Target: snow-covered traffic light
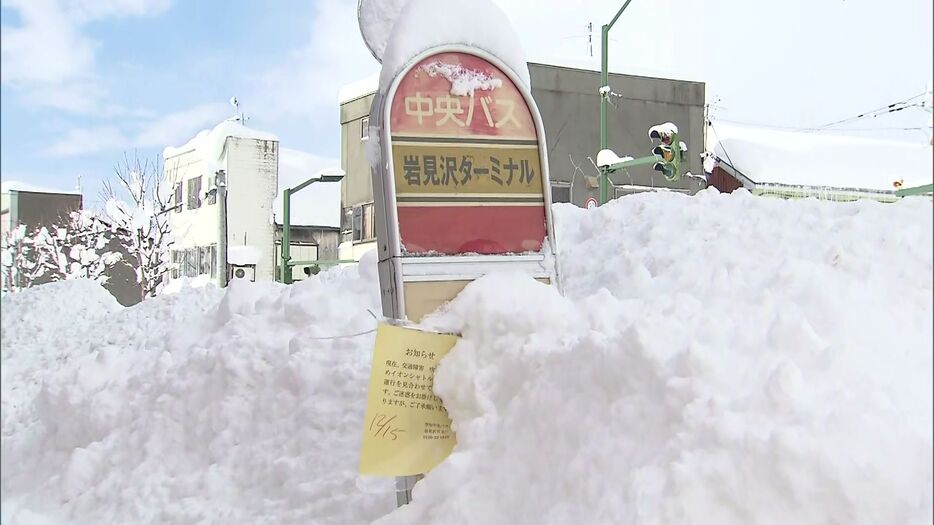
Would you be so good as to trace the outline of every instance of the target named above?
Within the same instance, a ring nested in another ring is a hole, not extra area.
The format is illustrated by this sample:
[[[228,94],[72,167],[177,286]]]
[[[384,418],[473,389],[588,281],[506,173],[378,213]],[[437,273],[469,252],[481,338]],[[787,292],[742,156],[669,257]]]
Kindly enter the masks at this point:
[[[687,145],[679,140],[677,127],[672,122],[659,125],[649,128],[649,136],[654,142],[659,140],[660,144],[653,148],[652,153],[659,159],[654,165],[653,169],[662,173],[668,181],[680,180],[681,174],[681,164],[684,159],[684,154],[687,150]]]

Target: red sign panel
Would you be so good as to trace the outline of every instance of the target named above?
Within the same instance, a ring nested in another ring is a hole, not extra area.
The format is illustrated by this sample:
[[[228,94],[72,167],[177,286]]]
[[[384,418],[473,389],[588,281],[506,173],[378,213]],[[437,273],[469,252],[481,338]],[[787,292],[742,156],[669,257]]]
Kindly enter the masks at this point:
[[[391,102],[389,120],[394,178],[400,237],[404,253],[431,255],[524,253],[540,251],[547,234],[544,189],[548,187],[543,178],[539,139],[532,113],[521,92],[505,73],[488,61],[468,53],[444,52],[425,58],[409,70],[401,80]]]

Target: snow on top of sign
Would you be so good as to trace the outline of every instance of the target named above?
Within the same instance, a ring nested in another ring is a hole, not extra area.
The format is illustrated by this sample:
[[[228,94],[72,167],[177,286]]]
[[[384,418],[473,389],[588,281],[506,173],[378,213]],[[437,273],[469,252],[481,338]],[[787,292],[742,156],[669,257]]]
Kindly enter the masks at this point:
[[[597,166],[600,167],[609,166],[621,162],[633,160],[633,158],[628,156],[620,157],[613,151],[609,149],[604,149],[597,153]]]
[[[361,33],[367,45],[378,60],[382,60],[390,36],[395,23],[408,0],[361,0],[358,12]]]
[[[230,137],[243,138],[261,140],[278,141],[278,137],[274,134],[249,128],[236,120],[228,119],[220,123],[212,129],[199,132],[196,136],[180,147],[166,147],[163,151],[163,158],[170,158],[190,151],[197,150],[211,154],[216,159],[220,157],[226,139]]]
[[[294,226],[319,226],[338,227],[340,223],[340,183],[324,183],[320,182],[310,185],[290,197],[290,223]],[[307,180],[316,176],[321,169],[340,165],[340,160],[320,157],[298,150],[280,147],[279,154],[278,189],[273,205],[275,219],[276,223],[282,223],[282,193],[285,188],[296,186]]]
[[[792,185],[894,191],[894,181],[932,181],[932,149],[931,145],[844,136],[780,131],[714,122],[713,129],[707,136],[707,150],[712,153],[722,162],[728,163],[753,182]]]
[[[17,181],[3,181],[0,185],[0,193],[7,193],[11,191],[57,194],[80,194],[80,192],[76,190],[63,190],[50,188],[31,184]]]
[[[456,0],[411,0],[404,8],[394,26],[383,57],[378,91],[385,93],[397,75],[419,54],[431,48],[444,45],[463,45],[485,50],[506,64],[527,88],[531,85],[528,69],[521,43],[506,15],[491,0],[473,0],[466,9],[464,3]]]
[[[341,104],[375,93],[379,86],[379,73],[375,73],[359,80],[342,86],[338,93],[338,103]]]
[[[442,76],[451,83],[451,94],[457,96],[473,95],[476,90],[490,91],[502,86],[502,80],[493,77],[485,72],[469,69],[460,64],[449,64],[435,61],[423,65],[419,68],[431,77]]]
[[[238,245],[236,246],[229,246],[227,249],[227,263],[235,265],[254,265],[258,264],[262,256],[262,251],[257,247],[249,245]]]

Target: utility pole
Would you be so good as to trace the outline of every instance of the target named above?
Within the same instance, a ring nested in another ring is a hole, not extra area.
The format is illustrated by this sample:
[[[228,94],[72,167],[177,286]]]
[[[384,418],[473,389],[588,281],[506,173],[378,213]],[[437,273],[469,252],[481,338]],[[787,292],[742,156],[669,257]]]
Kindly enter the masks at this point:
[[[290,206],[291,188],[285,188],[283,191],[283,225],[280,246],[281,250],[280,265],[280,282],[287,284],[291,284],[291,268],[289,264],[290,258]]]
[[[220,287],[226,287],[228,282],[227,267],[227,247],[228,243],[227,234],[227,189],[226,174],[225,170],[218,170],[215,175],[215,188],[218,205],[219,239],[217,251],[217,273],[219,280]]]
[[[588,53],[589,57],[593,57],[592,41],[593,31],[593,23],[591,22],[587,24],[588,32]]]
[[[603,25],[601,33],[602,46],[601,69],[600,106],[600,150],[608,149],[607,124],[607,108],[609,92],[608,85],[608,39],[609,32],[612,27],[617,21],[632,0],[627,0],[609,24]],[[605,168],[601,168],[599,189],[600,193],[600,205],[605,204],[608,200],[609,185],[608,176],[609,171]]]

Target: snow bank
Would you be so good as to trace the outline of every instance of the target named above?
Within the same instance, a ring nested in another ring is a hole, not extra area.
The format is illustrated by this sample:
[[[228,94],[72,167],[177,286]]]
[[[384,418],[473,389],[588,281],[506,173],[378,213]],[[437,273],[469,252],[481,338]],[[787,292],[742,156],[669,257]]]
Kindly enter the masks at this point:
[[[386,93],[393,80],[419,53],[436,46],[455,44],[471,46],[488,51],[501,60],[514,71],[527,88],[531,85],[528,68],[521,43],[506,15],[490,0],[476,0],[464,3],[453,0],[410,0],[404,7],[393,27],[383,55],[379,86],[379,93]]]
[[[491,275],[469,286],[446,310],[428,318],[431,327],[462,330],[463,339],[439,367],[436,386],[452,416],[459,443],[454,454],[416,485],[413,504],[393,512],[392,487],[355,475],[375,320],[367,310],[380,311],[374,252],[357,268],[334,269],[295,285],[233,283],[226,291],[186,288],[127,309],[117,309],[105,292],[70,282],[3,299],[2,523],[334,523],[425,524],[608,523],[930,523],[932,518],[934,289],[932,206],[929,199],[906,199],[894,204],[787,201],[705,190],[693,198],[673,193],[632,195],[595,210],[555,206],[556,234],[565,295],[519,275]],[[50,324],[37,336],[29,337],[47,318]]]
[[[731,196],[707,190],[694,198],[676,194],[647,194],[627,197],[591,212],[564,205],[556,206],[557,235],[566,295],[519,275],[491,275],[469,286],[445,313],[430,321],[437,327],[462,330],[464,338],[440,365],[434,386],[451,414],[459,442],[454,453],[414,488],[414,503],[381,520],[378,524],[645,523],[930,523],[932,518],[932,251],[932,208],[929,201],[834,203],[755,198],[742,190]]]
[[[62,315],[59,325],[69,329],[37,340],[7,329],[8,298],[3,300],[3,370],[17,366],[14,390],[35,381],[37,393],[11,406],[4,390],[2,456],[3,524],[60,523],[365,523],[391,510],[394,500],[391,484],[357,483],[357,456],[375,322],[367,310],[379,309],[375,259],[359,269],[332,270],[290,287],[235,282],[224,292],[215,288],[183,289],[124,310],[88,309],[91,315]],[[43,286],[14,298],[41,307],[35,296],[51,288]],[[35,357],[46,346],[56,349],[61,358],[48,363]],[[324,339],[333,335],[351,335],[355,337]]]

